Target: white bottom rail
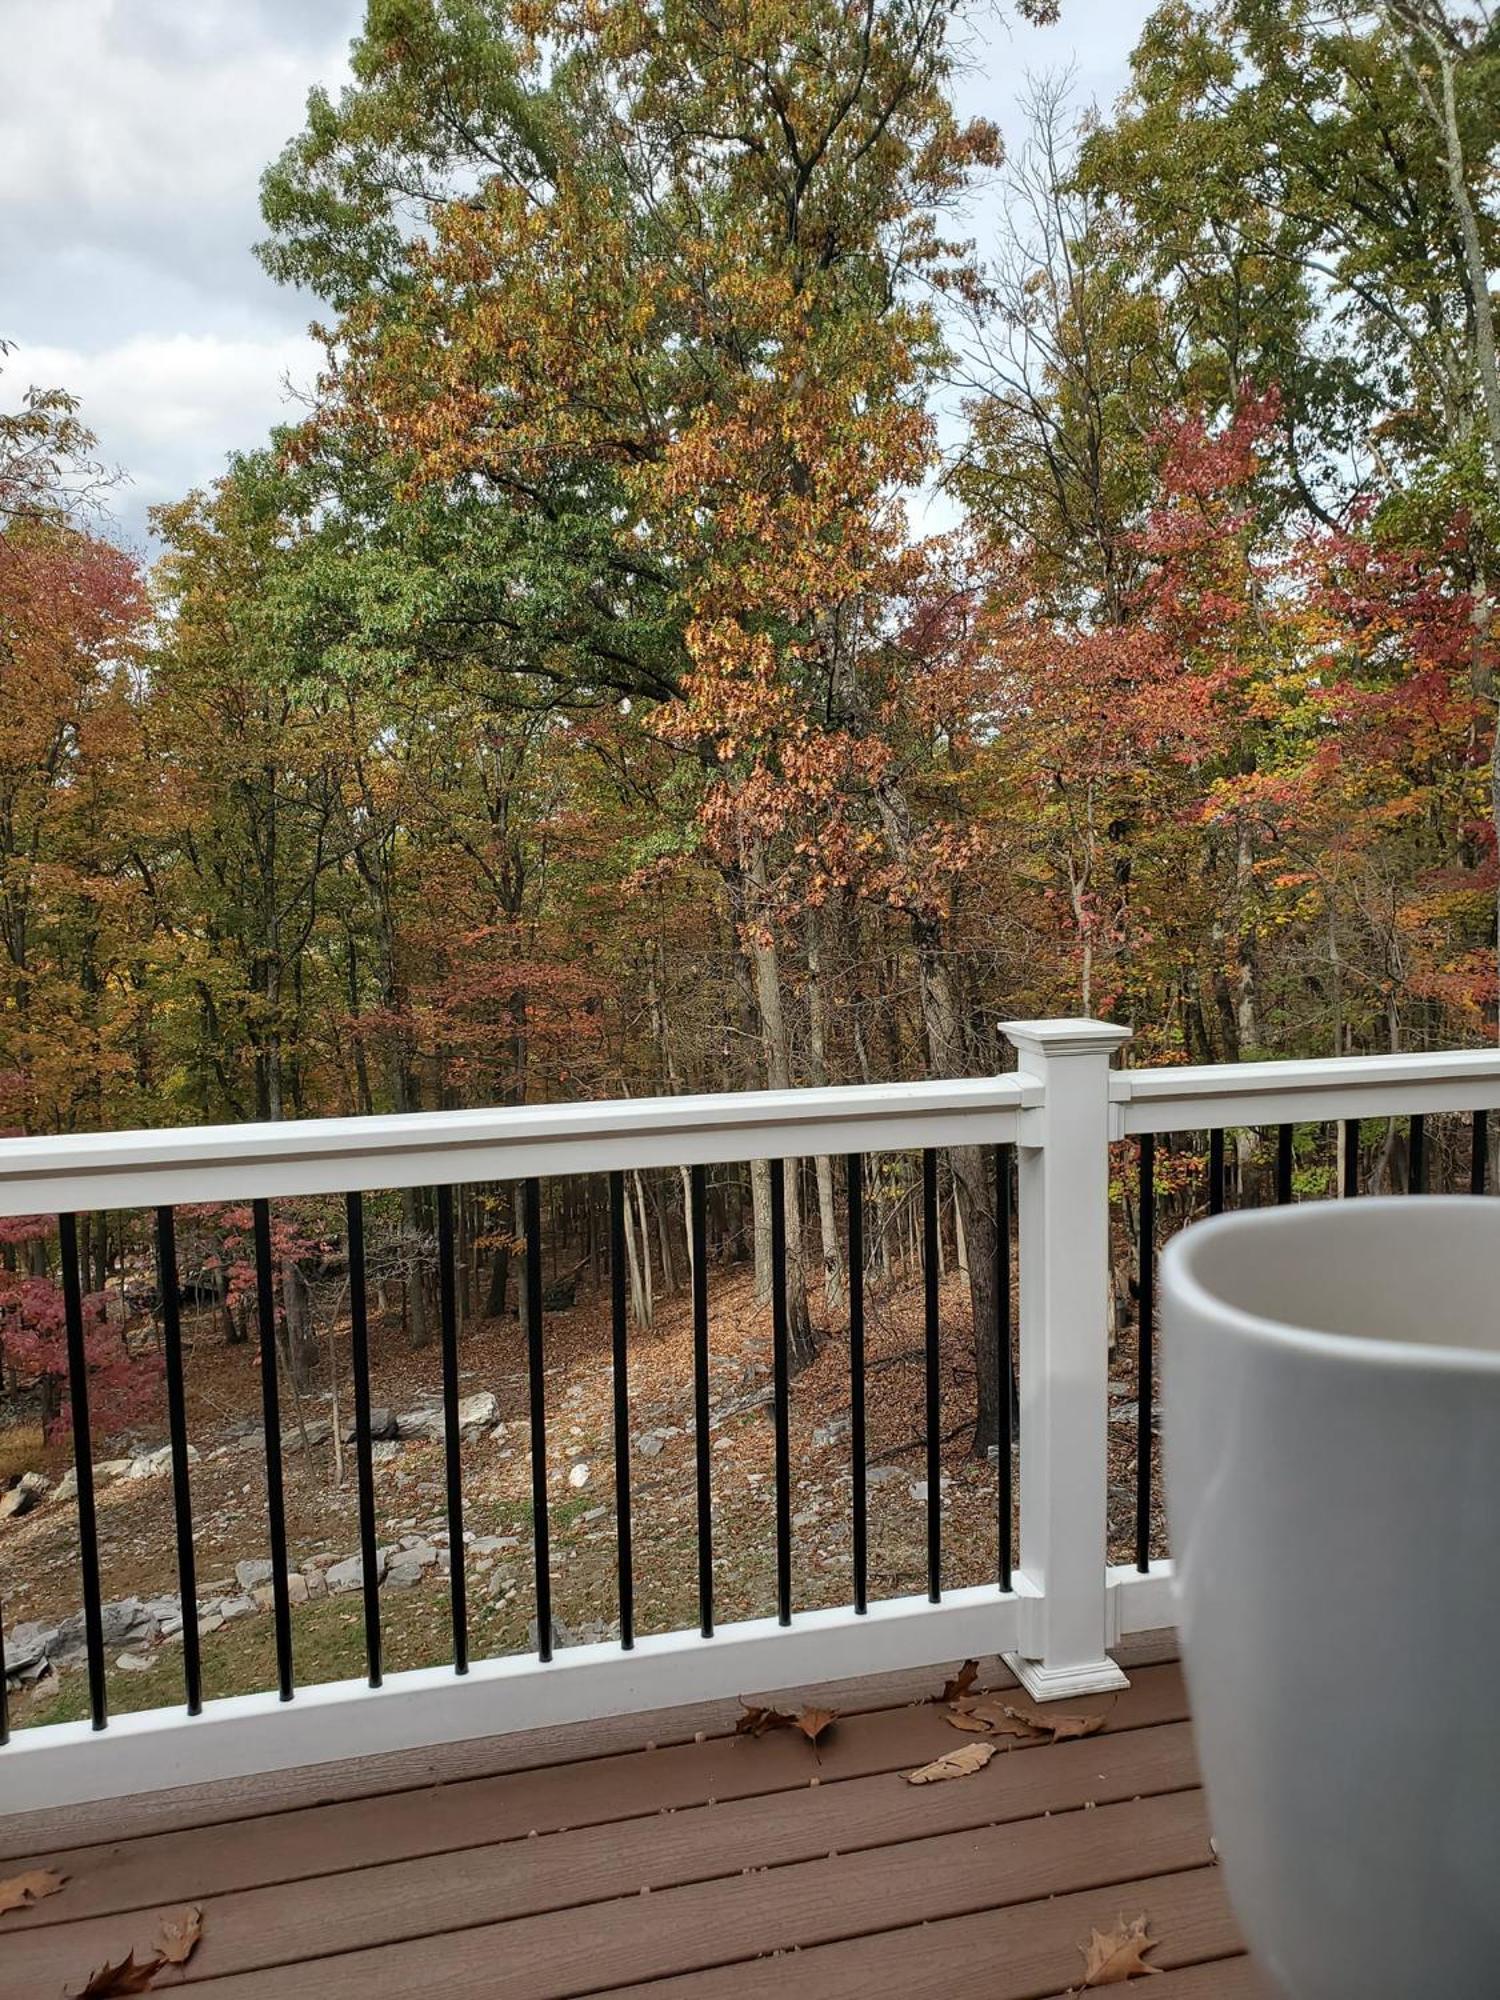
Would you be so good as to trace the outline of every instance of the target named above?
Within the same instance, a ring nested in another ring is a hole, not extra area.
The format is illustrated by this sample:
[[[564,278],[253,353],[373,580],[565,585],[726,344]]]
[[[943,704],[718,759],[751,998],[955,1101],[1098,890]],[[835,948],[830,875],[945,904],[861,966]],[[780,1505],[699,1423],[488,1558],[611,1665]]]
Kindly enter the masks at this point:
[[[801,1613],[788,1628],[767,1617],[722,1626],[710,1640],[693,1631],[640,1637],[628,1653],[614,1641],[565,1648],[548,1664],[527,1656],[475,1662],[465,1677],[441,1666],[392,1674],[375,1690],[359,1679],[304,1687],[289,1704],[270,1692],[211,1700],[196,1718],[171,1708],[118,1716],[100,1733],[85,1721],[18,1730],[0,1756],[0,1815],[31,1812],[599,1719],[1011,1653],[1020,1643],[1023,1614],[1039,1597],[1029,1578],[1017,1573],[1011,1595],[1001,1596],[993,1585],[953,1591],[936,1606],[920,1595],[874,1602],[862,1617],[847,1607]],[[1128,1568],[1109,1573],[1112,1638],[1170,1623],[1170,1565],[1157,1564],[1149,1577]]]

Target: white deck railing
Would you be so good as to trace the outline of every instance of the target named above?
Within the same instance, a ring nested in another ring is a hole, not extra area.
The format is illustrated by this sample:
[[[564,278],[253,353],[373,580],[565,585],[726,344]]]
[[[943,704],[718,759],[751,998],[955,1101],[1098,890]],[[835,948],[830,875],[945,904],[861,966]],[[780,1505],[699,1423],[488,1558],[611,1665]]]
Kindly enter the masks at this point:
[[[360,1680],[212,1701],[195,1717],[176,1709],[116,1717],[102,1732],[82,1723],[17,1730],[0,1753],[0,1811],[17,1812],[808,1683],[1002,1653],[1036,1698],[1083,1695],[1124,1683],[1109,1651],[1126,1634],[1172,1623],[1171,1565],[1111,1566],[1107,1558],[1109,1143],[1129,1135],[1500,1108],[1500,1051],[1153,1070],[1113,1068],[1127,1031],[1095,1021],[1010,1023],[1019,1069],[996,1078],[865,1088],[774,1092],[0,1142],[0,1215],[61,1214],[672,1166],[1012,1143],[1019,1155],[1020,1548],[1011,1591],[993,1585],[838,1609],[722,1625],[710,1639],[694,1631],[566,1648],[548,1662],[529,1655],[390,1675],[375,1689]]]

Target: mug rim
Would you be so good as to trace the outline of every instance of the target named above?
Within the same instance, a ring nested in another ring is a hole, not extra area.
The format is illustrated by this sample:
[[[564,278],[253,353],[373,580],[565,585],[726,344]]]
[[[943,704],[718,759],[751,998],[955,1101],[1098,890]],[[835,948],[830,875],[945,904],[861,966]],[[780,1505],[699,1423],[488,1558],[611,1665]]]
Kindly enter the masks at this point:
[[[1309,1202],[1290,1207],[1230,1212],[1194,1222],[1167,1241],[1160,1256],[1161,1295],[1221,1324],[1239,1336],[1315,1358],[1407,1372],[1475,1373],[1488,1377],[1500,1374],[1500,1348],[1476,1348],[1453,1343],[1374,1338],[1312,1327],[1250,1311],[1227,1300],[1210,1288],[1194,1265],[1198,1255],[1220,1237],[1260,1233],[1269,1237],[1325,1224],[1331,1213],[1410,1215],[1414,1201],[1422,1212],[1471,1210],[1477,1202],[1496,1202],[1500,1197],[1452,1194],[1376,1196]]]

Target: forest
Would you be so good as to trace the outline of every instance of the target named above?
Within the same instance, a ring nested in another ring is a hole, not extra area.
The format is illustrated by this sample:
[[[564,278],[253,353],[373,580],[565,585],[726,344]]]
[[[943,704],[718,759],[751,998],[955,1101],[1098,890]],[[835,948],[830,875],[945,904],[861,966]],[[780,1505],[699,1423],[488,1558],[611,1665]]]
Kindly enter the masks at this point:
[[[1142,33],[1122,100],[1092,108],[1059,76],[1032,80],[1023,130],[959,116],[956,89],[995,20],[968,0],[371,0],[345,92],[321,94],[262,182],[265,269],[316,297],[326,361],[310,405],[211,485],[157,511],[151,561],[108,537],[109,474],[67,383],[5,383],[0,416],[0,1127],[21,1134],[980,1074],[1007,1066],[1003,1019],[1086,1012],[1131,1026],[1128,1062],[1203,1062],[1481,1044],[1497,1035],[1500,380],[1491,274],[1500,266],[1500,18],[1476,0],[1162,0]],[[6,1225],[4,1368],[57,1418],[65,1382],[51,1221]],[[805,1361],[843,1296],[840,1161],[787,1177],[794,1347]],[[640,1324],[689,1274],[686,1170],[630,1186],[631,1297]],[[945,1245],[989,1324],[996,1215],[983,1161],[961,1149],[943,1159]],[[458,1218],[467,1310],[505,1310],[520,1232],[509,1189],[466,1190]],[[383,1276],[413,1346],[433,1338],[430,1200],[381,1197]],[[244,1214],[185,1215],[185,1270],[241,1342],[253,1287]],[[313,1368],[311,1292],[338,1260],[325,1217],[278,1208],[290,1364]],[[709,1248],[768,1282],[766,1172],[712,1178]],[[599,1268],[602,1190],[566,1185],[548,1197],[559,1299]],[[873,1241],[886,1274],[912,1266],[915,1163],[872,1163]],[[160,1393],[109,1314],[97,1322],[100,1420],[120,1424]],[[135,1283],[146,1237],[100,1217],[82,1239],[88,1289]],[[971,203],[984,186],[1001,221],[976,234]],[[982,1381],[975,1445],[995,1436]]]

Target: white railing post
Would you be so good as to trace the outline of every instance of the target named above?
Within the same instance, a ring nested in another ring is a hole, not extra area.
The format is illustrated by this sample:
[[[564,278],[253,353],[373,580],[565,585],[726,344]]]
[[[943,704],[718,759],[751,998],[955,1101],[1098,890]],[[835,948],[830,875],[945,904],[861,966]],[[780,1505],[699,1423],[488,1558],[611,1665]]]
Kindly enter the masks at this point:
[[[1037,1700],[1079,1695],[1123,1687],[1127,1678],[1107,1655],[1107,1507],[1110,1059],[1130,1031],[1092,1019],[1050,1019],[1002,1024],[1025,1078],[1041,1086],[1042,1105],[1022,1113],[1019,1142],[1021,1569],[1038,1594],[1026,1607],[1020,1652],[1005,1659]]]

